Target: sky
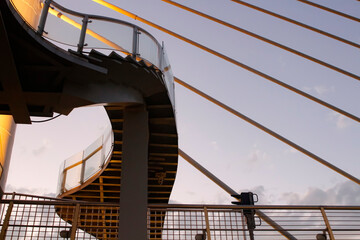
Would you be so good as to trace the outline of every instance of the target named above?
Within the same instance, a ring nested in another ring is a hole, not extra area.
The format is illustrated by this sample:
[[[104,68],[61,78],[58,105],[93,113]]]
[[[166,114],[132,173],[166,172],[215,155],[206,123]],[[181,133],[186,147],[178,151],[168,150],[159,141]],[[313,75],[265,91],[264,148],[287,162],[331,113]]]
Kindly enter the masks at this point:
[[[179,85],[175,85],[177,123],[179,138],[179,147],[236,191],[252,191],[259,195],[259,204],[360,204],[360,186],[350,181],[315,161]],[[81,12],[113,17],[139,25],[165,44],[174,75],[180,79],[197,88],[353,175],[360,178],[360,124],[306,99],[249,72],[155,29],[99,5],[89,0],[57,0],[63,6]],[[172,6],[160,0],[110,0],[109,2],[228,56],[360,117],[360,85],[358,80],[351,78],[258,40]],[[89,107],[74,110],[69,116],[62,116],[50,122],[27,125],[18,125],[6,190],[26,193],[53,195],[56,190],[59,167],[62,161],[85,148],[102,134],[109,121],[102,107]],[[360,50],[356,48],[256,11],[228,0],[210,0],[182,1],[177,2],[270,39],[353,73],[360,76]],[[355,22],[293,0],[253,0],[248,2],[360,44],[360,22]],[[230,196],[200,173],[179,156],[178,172],[171,198],[172,203],[194,203],[229,204],[232,200]],[[315,2],[348,14],[360,18],[360,2],[355,0],[313,0]]]

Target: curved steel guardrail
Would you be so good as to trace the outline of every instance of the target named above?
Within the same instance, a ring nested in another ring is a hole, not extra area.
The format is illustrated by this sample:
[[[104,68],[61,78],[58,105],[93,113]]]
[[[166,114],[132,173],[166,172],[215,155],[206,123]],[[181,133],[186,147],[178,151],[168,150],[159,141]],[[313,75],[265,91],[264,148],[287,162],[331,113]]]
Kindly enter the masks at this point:
[[[167,88],[169,97],[174,108],[174,80],[170,64],[167,57],[164,45],[162,45],[150,34],[142,28],[130,23],[117,19],[96,15],[82,13],[71,10],[64,7],[52,0],[44,0],[43,4],[40,0],[8,0],[28,25],[41,36],[47,39],[63,49],[70,49],[81,54],[87,54],[86,50],[94,49],[105,54],[108,54],[114,51],[123,55],[129,55],[138,61],[143,60],[148,66],[152,65],[161,70],[164,75],[164,81]]]

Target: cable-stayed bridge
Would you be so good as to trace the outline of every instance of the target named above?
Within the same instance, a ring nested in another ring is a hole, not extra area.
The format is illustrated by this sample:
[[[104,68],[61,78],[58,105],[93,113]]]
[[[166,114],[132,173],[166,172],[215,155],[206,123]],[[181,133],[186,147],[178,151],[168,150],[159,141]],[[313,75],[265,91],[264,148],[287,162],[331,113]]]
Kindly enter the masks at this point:
[[[351,221],[351,227],[332,229],[326,211],[337,210],[351,210],[356,215],[358,208],[293,207],[292,211],[309,210],[312,218],[318,213],[322,223],[315,224],[318,228],[303,227],[299,224],[292,228],[275,220],[269,209],[287,210],[292,207],[266,208],[242,207],[234,216],[235,231],[227,222],[233,215],[226,215],[228,207],[219,208],[205,207],[198,216],[189,211],[187,216],[180,205],[170,218],[170,210],[162,206],[147,207],[148,203],[167,203],[176,177],[178,149],[174,109],[175,103],[171,66],[167,60],[163,46],[145,30],[135,25],[111,18],[86,14],[67,9],[54,2],[32,3],[30,10],[37,12],[38,20],[34,17],[28,18],[15,1],[2,4],[3,31],[4,69],[11,70],[2,76],[3,93],[2,114],[12,114],[16,123],[30,123],[30,116],[52,116],[55,111],[65,115],[77,107],[103,103],[111,120],[113,133],[107,133],[82,152],[65,162],[59,183],[59,193],[61,198],[69,198],[74,202],[47,203],[56,207],[52,211],[73,227],[63,232],[73,239],[83,233],[83,238],[118,239],[128,238],[137,239],[189,239],[197,237],[240,239],[256,237],[270,239],[281,237],[289,239],[305,239],[310,236],[335,238],[336,232],[341,236],[349,236],[351,240],[356,235],[356,220]],[[359,122],[358,116],[290,85],[266,73],[228,56],[105,1],[94,1],[116,11],[143,22],[283,88],[350,119],[355,122]],[[262,124],[183,81],[175,77],[175,82],[222,108],[357,184],[360,179]],[[206,14],[170,1],[165,1],[179,7],[274,46],[357,81],[360,77],[354,73]],[[8,227],[24,226],[14,220],[11,224],[14,204],[18,212],[24,210],[29,202],[17,202],[15,194],[12,199],[3,200],[7,205],[1,237],[13,237],[16,231],[7,231]],[[355,48],[357,44],[353,42],[241,1],[233,1],[248,7],[323,35]],[[180,149],[180,155],[232,195],[237,193],[197,163]],[[55,34],[63,25],[79,29],[78,41],[73,45]],[[302,2],[354,21],[358,19],[337,11],[305,1]],[[85,207],[86,203],[76,201],[111,203],[120,201],[120,210],[113,205]],[[31,227],[31,233],[39,237],[41,226],[28,222],[25,228]],[[116,37],[106,31],[115,27],[123,28],[121,35]],[[49,43],[59,45],[72,46],[74,50],[64,51]],[[180,222],[188,219],[188,223],[175,227],[176,216]],[[258,234],[257,232],[272,232],[278,235]],[[301,212],[300,218],[307,218],[306,213]],[[184,212],[184,218],[179,217],[179,212]],[[216,217],[224,213],[224,219]],[[47,29],[49,23],[56,24]],[[201,225],[196,223],[199,216]],[[349,217],[343,215],[341,221]],[[134,234],[133,228],[140,230]],[[125,39],[126,33],[131,40]],[[26,215],[36,214],[29,211]],[[220,227],[228,225],[229,229]],[[293,221],[285,218],[285,222]]]

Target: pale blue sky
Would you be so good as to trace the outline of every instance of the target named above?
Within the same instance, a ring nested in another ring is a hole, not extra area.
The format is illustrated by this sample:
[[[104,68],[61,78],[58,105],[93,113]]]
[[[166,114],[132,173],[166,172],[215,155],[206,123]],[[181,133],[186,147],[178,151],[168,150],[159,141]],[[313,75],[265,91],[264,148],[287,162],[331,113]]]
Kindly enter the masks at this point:
[[[268,135],[176,84],[176,108],[180,148],[237,191],[252,190],[260,194],[262,203],[350,204],[349,198],[360,194],[360,186],[350,183],[344,178]],[[360,178],[360,124],[303,98],[240,68],[150,27],[109,10],[89,0],[63,0],[57,2],[76,10],[110,16],[134,23],[144,28],[160,41],[164,41],[175,76],[199,89],[311,151],[337,166]],[[159,0],[111,1],[114,4],[209,47],[356,115],[360,117],[360,82],[304,59],[174,7]],[[18,126],[10,174],[8,179],[9,189],[23,188],[35,192],[51,193],[55,191],[59,164],[62,160],[83,149],[100,135],[108,122],[101,109],[91,108],[74,111],[69,117],[61,117],[49,123],[30,126]],[[293,48],[354,73],[360,75],[360,50],[261,13],[227,0],[178,1],[178,2]],[[323,11],[294,0],[253,0],[251,3],[329,32],[360,44],[360,24]],[[171,200],[183,203],[230,203],[230,197],[190,166],[180,157],[177,178]],[[360,2],[353,0],[319,0],[314,2],[339,10],[360,18]],[[349,196],[345,199],[320,197],[335,194],[346,187]],[[360,199],[352,198],[359,205]]]

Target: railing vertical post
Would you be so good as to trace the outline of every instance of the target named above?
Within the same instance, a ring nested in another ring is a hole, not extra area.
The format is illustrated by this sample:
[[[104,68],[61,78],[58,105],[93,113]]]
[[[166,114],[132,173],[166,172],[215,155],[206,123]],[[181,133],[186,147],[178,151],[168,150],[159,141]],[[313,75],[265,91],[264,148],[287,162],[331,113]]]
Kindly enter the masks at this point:
[[[13,201],[11,201],[8,206],[6,214],[3,225],[1,231],[0,236],[0,240],[5,240],[6,234],[8,228],[11,215],[11,214],[13,207]]]
[[[83,150],[81,166],[80,179],[80,184],[83,184],[84,180],[84,177],[86,165],[86,160],[84,161],[85,158],[84,153],[85,153]]]
[[[63,178],[61,186],[61,191],[60,189],[61,194],[65,192],[65,187],[67,174],[67,170],[65,169],[64,168],[63,174]]]
[[[50,6],[52,0],[45,0],[43,8],[39,22],[37,33],[40,35],[42,35],[43,34],[46,21],[48,13]]]
[[[80,210],[80,205],[78,202],[75,207],[74,213],[72,221],[72,226],[71,231],[70,240],[75,240],[77,228],[79,216]]]
[[[321,209],[321,212],[325,223],[327,228],[328,234],[329,232],[330,240],[335,240],[334,234],[333,233],[329,222],[325,211],[324,208],[324,207],[319,208]]]
[[[135,60],[136,58],[139,54],[139,35],[140,33],[137,27],[134,27],[133,30],[133,43],[132,56]]]
[[[82,53],[83,49],[85,45],[85,39],[87,27],[89,21],[88,19],[88,15],[85,15],[82,21],[83,22],[82,25],[79,41],[78,45],[78,49],[77,51],[78,53]]]
[[[99,168],[103,168],[105,161],[105,153],[106,155],[105,150],[104,135],[102,135],[102,142],[101,140],[102,144],[101,153],[101,158]]]
[[[164,65],[163,67],[164,59],[164,53],[165,55],[164,50],[164,42],[162,42],[160,50],[160,53],[159,66],[162,71],[164,70]]]
[[[206,239],[211,240],[210,229],[209,219],[207,207],[205,205],[204,208],[204,212],[206,225],[206,229],[207,237]]]
[[[241,213],[241,219],[243,231],[243,239],[246,240],[247,240],[246,236],[246,232],[245,227],[246,219],[244,213],[244,209],[241,209],[240,215]]]

